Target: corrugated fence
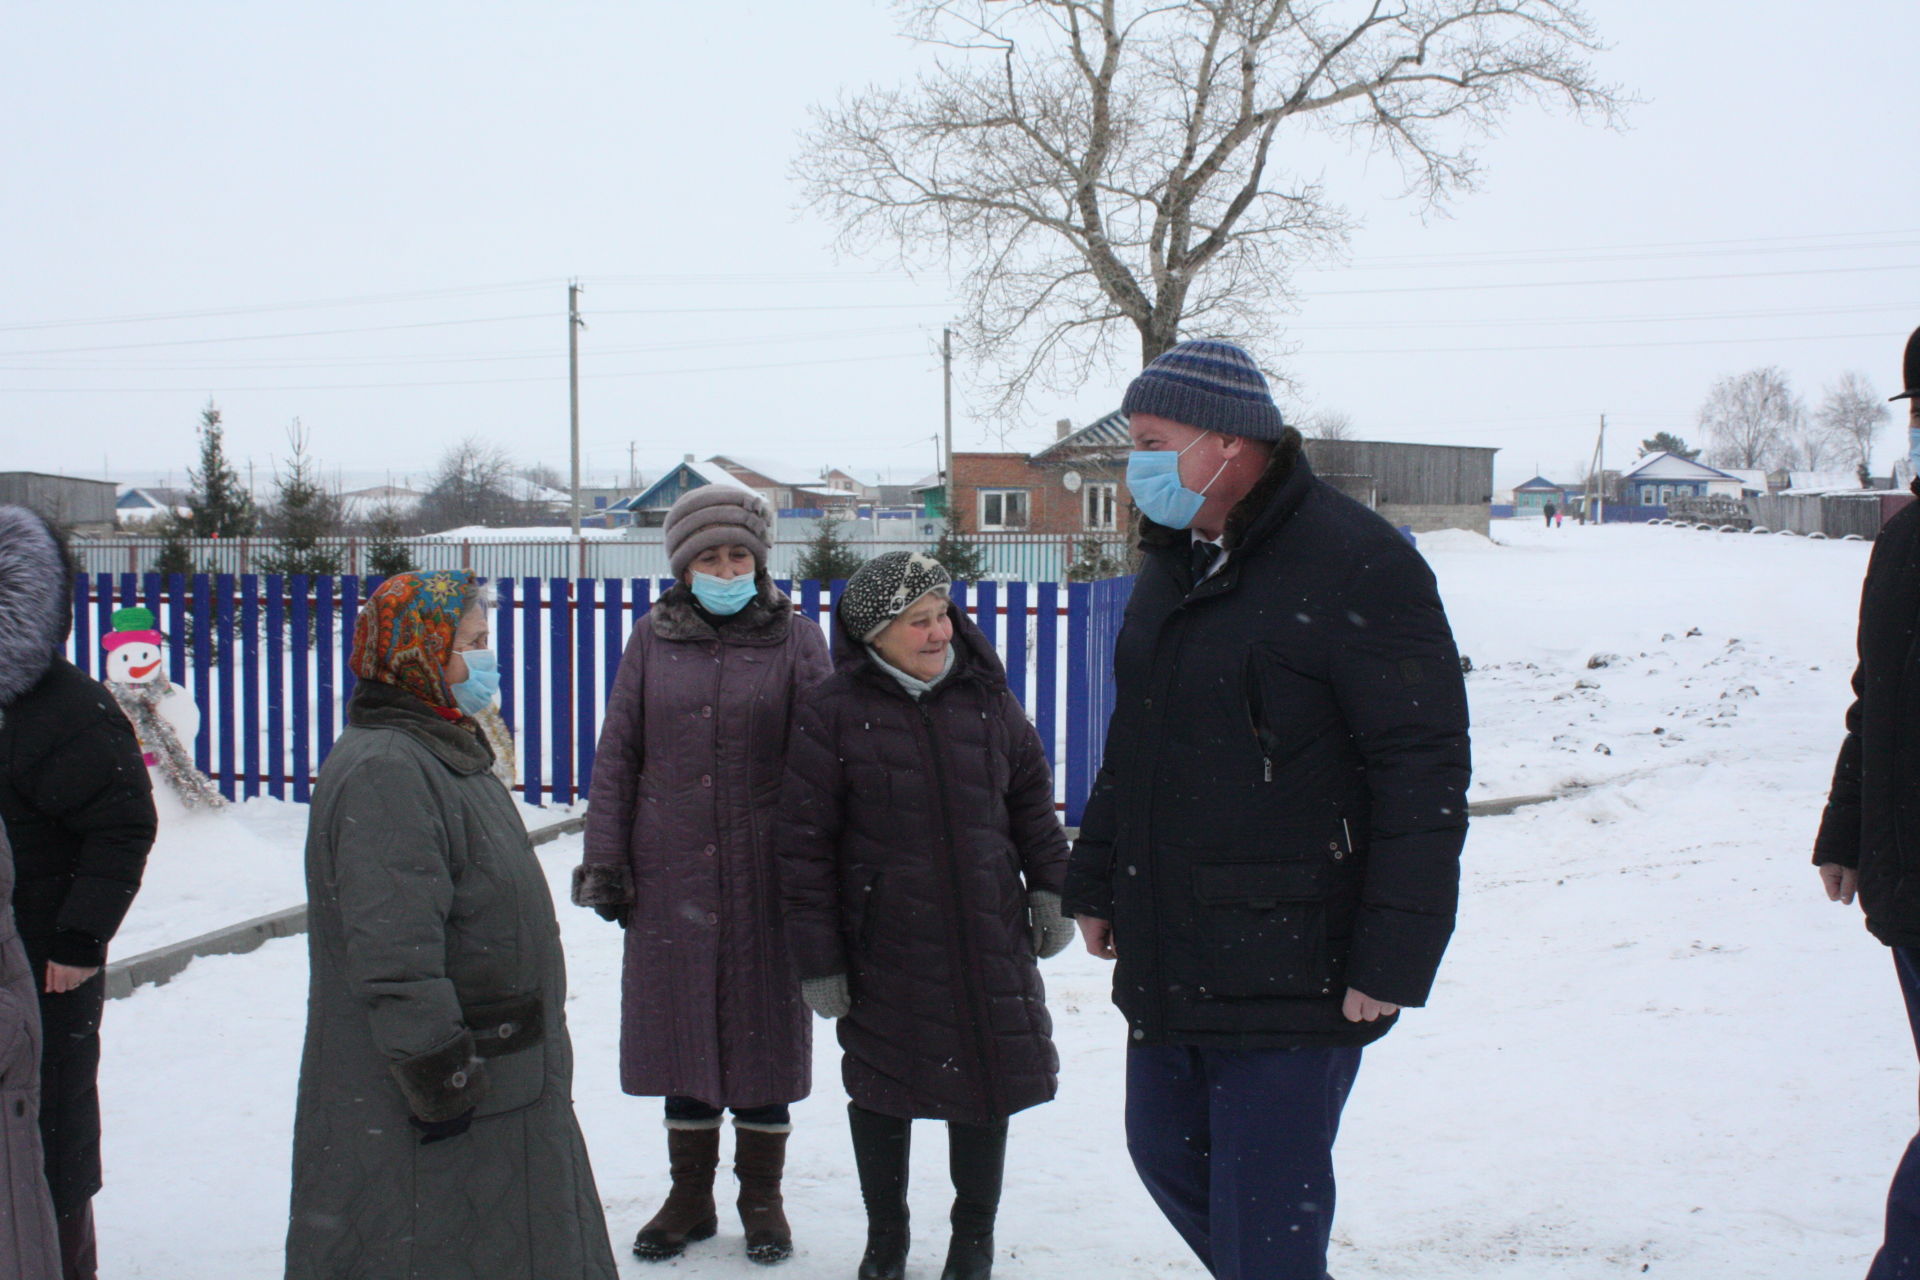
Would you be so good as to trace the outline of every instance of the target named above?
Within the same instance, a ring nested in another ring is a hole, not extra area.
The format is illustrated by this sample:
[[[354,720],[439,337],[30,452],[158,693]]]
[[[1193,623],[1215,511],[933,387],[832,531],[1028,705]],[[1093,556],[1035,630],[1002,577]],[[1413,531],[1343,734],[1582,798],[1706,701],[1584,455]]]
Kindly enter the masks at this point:
[[[116,608],[138,604],[153,610],[166,637],[169,679],[192,693],[203,718],[193,749],[197,763],[230,799],[264,795],[303,803],[341,727],[354,680],[347,666],[357,614],[379,579],[200,574],[191,577],[100,573],[77,578],[70,657],[81,669],[102,677],[105,659],[99,643]],[[497,579],[499,601],[491,632],[502,672],[501,707],[519,748],[520,789],[530,803],[571,803],[588,793],[601,720],[630,631],[671,583],[671,579],[527,577]],[[1010,684],[1045,743],[1069,825],[1077,825],[1102,753],[1112,702],[1112,648],[1133,580],[1126,578],[1090,583],[956,583],[955,598],[993,642],[1006,665]],[[829,618],[842,583],[809,582],[791,589],[801,612],[817,623]]]

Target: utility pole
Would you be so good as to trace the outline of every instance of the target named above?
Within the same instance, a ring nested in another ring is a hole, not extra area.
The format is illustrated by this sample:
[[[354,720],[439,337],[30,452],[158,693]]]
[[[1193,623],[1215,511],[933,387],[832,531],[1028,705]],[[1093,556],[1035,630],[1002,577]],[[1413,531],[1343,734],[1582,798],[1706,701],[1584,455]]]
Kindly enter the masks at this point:
[[[957,496],[953,466],[952,401],[952,329],[948,327],[943,329],[944,434],[943,456],[944,460],[943,492],[948,530],[957,530],[959,526],[957,515]]]
[[[579,378],[578,373],[578,333],[583,326],[578,307],[579,285],[575,279],[568,285],[569,370],[571,435],[571,534],[577,541],[581,536]]]
[[[628,487],[630,491],[637,490],[637,469],[635,460],[637,447],[637,442],[630,441],[629,452],[630,463],[629,470],[629,482]]]
[[[1602,414],[1593,458],[1590,464],[1587,491],[1586,507],[1589,518],[1596,524],[1602,524],[1604,520],[1605,499],[1604,494],[1604,452],[1606,417]]]

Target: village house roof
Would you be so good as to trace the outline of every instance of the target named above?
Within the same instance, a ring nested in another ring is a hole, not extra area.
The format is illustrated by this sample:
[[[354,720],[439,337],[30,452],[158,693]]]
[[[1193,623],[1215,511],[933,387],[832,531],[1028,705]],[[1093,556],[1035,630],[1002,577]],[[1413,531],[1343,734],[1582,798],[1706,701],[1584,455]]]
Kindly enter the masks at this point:
[[[1641,458],[1622,475],[1622,482],[1643,480],[1694,481],[1730,481],[1745,485],[1741,477],[1696,461],[1687,459],[1665,451],[1656,451]]]
[[[1090,423],[1077,429],[1029,456],[1029,461],[1036,464],[1063,463],[1079,459],[1090,453],[1110,454],[1116,451],[1128,451],[1132,448],[1127,417],[1116,410]]]
[[[1564,492],[1569,486],[1551,481],[1542,476],[1537,475],[1528,481],[1514,488],[1514,492]]]

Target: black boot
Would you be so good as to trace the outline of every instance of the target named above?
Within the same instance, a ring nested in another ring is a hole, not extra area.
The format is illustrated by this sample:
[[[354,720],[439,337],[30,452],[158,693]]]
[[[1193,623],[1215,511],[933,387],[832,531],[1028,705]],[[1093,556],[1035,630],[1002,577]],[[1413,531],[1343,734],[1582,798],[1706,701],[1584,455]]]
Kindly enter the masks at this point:
[[[907,1197],[910,1145],[910,1120],[882,1115],[849,1103],[850,1126],[858,1175],[868,1220],[868,1240],[857,1274],[858,1280],[903,1280],[910,1244]]]
[[[952,1238],[941,1280],[990,1280],[994,1253],[994,1227],[1001,1194],[1008,1128],[1005,1120],[993,1125],[979,1126],[949,1123],[950,1173],[956,1196],[951,1213]]]

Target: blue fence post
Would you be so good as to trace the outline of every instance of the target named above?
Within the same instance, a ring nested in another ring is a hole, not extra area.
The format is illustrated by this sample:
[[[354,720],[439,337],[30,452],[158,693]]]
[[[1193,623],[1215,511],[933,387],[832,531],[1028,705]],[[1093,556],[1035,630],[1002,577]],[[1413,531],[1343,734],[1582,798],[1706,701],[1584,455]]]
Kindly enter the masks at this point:
[[[69,643],[69,659],[84,673],[98,678],[105,673],[94,660],[94,646],[91,642],[92,627],[91,606],[91,581],[85,573],[77,571],[71,584]]]
[[[287,768],[285,674],[286,648],[285,605],[285,579],[279,575],[270,575],[265,579],[267,626],[267,750],[266,777],[268,793],[274,799],[284,799]]]
[[[254,798],[261,794],[260,713],[261,691],[260,685],[259,602],[259,581],[257,575],[249,574],[240,578],[241,598],[242,722],[243,744],[242,759],[243,777],[242,798]]]
[[[520,720],[517,687],[519,673],[515,662],[516,646],[515,624],[516,620],[515,584],[511,578],[502,578],[496,585],[497,608],[492,629],[501,677],[500,694],[502,717],[510,732],[517,734]]]
[[[184,575],[168,575],[166,583],[167,609],[167,621],[161,626],[169,641],[169,678],[175,685],[186,686],[188,653],[193,643],[188,606],[188,587]]]
[[[571,804],[573,800],[572,718],[571,603],[570,581],[562,577],[549,580],[549,624],[552,640],[552,651],[549,661],[549,695],[551,738],[551,787],[555,803]]]
[[[834,579],[828,584],[832,599],[824,604],[825,620],[829,623],[828,640],[830,648],[832,644],[832,633],[830,625],[832,621],[833,614],[837,611],[838,603],[846,589],[847,579]]]
[[[288,586],[291,593],[290,642],[292,673],[291,705],[292,713],[292,799],[298,803],[307,803],[310,796],[311,734],[313,705],[310,684],[310,652],[311,617],[309,597],[310,579],[302,574],[288,578]]]
[[[522,612],[523,766],[523,796],[527,803],[540,804],[542,791],[542,754],[541,609],[542,593],[538,577],[523,578]]]
[[[1028,585],[1022,581],[1007,584],[1005,662],[1009,685],[1016,698],[1032,717],[1032,704],[1027,691],[1027,607]]]
[[[614,687],[627,638],[624,622],[624,582],[616,577],[603,580],[603,598],[602,603],[605,638],[604,659],[604,682],[605,698],[609,700]]]
[[[595,627],[596,583],[592,578],[581,578],[575,584],[575,648],[571,656],[575,679],[576,768],[580,795],[589,795],[596,744],[596,694]]]
[[[360,604],[360,577],[349,574],[340,578],[341,621],[340,648],[340,685],[344,724],[344,708],[351,699],[355,686],[356,678],[351,668],[351,656],[357,630],[357,620]]]
[[[1072,828],[1079,825],[1091,783],[1088,742],[1091,728],[1092,665],[1088,641],[1088,629],[1091,592],[1089,583],[1069,583],[1068,588],[1069,609],[1068,623],[1066,708],[1067,722],[1067,759],[1066,824]]]
[[[104,639],[111,629],[111,616],[115,607],[112,574],[102,573],[95,576],[94,593],[94,603],[97,622],[96,631],[99,639]],[[106,675],[105,655],[95,643],[94,668],[102,678]]]
[[[642,578],[634,578],[630,581],[631,597],[635,626],[651,610],[652,597],[651,580]]]
[[[990,647],[998,649],[1001,632],[999,622],[999,583],[988,580],[975,584],[974,589],[976,604],[976,620]]]
[[[141,585],[145,606],[154,617],[156,626],[168,640],[170,649],[179,642],[178,628],[167,617],[163,608],[163,582],[161,576],[156,573],[145,575]],[[170,667],[169,679],[175,678]],[[133,602],[130,594],[127,602]]]
[[[1051,581],[1038,584],[1037,598],[1036,657],[1034,707],[1036,729],[1042,741],[1049,766],[1058,789],[1062,780],[1059,757],[1057,706],[1060,657],[1058,641],[1059,585]]]
[[[801,595],[801,612],[817,624],[820,620],[821,604],[821,584],[818,580],[808,579],[800,585]]]
[[[317,686],[316,693],[317,733],[316,762],[323,765],[334,741],[336,694],[335,610],[334,581],[328,574],[315,578],[316,604],[316,636]]]
[[[214,701],[212,693],[212,677],[214,640],[211,623],[210,579],[208,574],[198,574],[193,577],[191,592],[193,668],[193,695],[201,713],[201,721],[194,745],[195,764],[202,774],[212,774],[212,742],[214,735]]]
[[[951,583],[949,598],[958,609],[962,615],[972,616],[973,612],[972,606],[973,602],[970,596],[970,584],[959,581]],[[975,617],[976,625],[979,625],[979,620]],[[836,589],[836,600],[838,597],[838,589]]]
[[[230,801],[238,798],[239,753],[236,738],[236,683],[242,667],[235,646],[235,580],[231,574],[221,574],[216,579],[216,621],[219,655],[218,729],[220,770],[218,781],[221,792]]]

